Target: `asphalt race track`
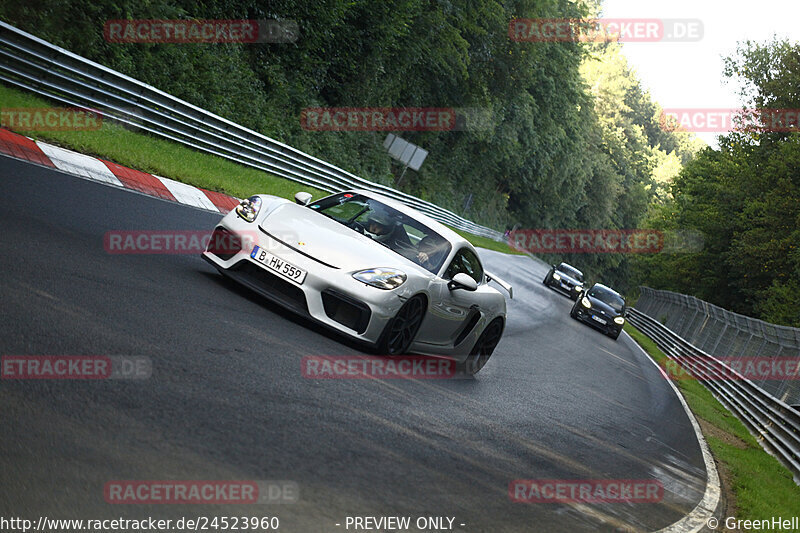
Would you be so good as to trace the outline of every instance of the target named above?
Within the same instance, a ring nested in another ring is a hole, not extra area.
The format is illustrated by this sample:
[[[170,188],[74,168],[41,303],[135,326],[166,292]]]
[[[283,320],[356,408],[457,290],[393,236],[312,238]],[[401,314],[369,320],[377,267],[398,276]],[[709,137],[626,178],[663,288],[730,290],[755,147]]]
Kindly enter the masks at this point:
[[[475,379],[437,380],[313,380],[301,376],[301,358],[310,355],[348,355],[364,353],[355,345],[290,314],[223,279],[197,255],[118,255],[105,252],[103,236],[109,230],[211,230],[220,216],[0,157],[0,260],[2,264],[0,354],[148,356],[153,364],[150,380],[0,380],[0,516],[98,519],[119,517],[278,516],[281,532],[344,532],[347,516],[454,517],[454,531],[536,531],[653,530],[668,526],[695,508],[706,485],[703,459],[690,422],[670,385],[624,333],[618,343],[569,317],[570,300],[540,284],[547,267],[528,258],[481,251],[486,266],[515,286],[506,332],[492,359]],[[104,500],[104,485],[111,480],[291,480],[300,487],[298,503],[269,505],[111,505]],[[653,503],[537,504],[511,502],[508,485],[514,479],[659,479],[665,487],[663,501]]]

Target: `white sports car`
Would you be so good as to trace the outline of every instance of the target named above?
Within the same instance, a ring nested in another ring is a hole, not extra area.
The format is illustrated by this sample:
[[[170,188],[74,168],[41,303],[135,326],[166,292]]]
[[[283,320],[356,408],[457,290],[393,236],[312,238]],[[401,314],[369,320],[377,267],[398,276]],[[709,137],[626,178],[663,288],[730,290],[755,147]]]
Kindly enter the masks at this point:
[[[376,348],[383,355],[411,354],[451,356],[458,361],[466,373],[475,374],[485,365],[501,338],[506,318],[506,297],[487,283],[494,280],[512,296],[511,286],[484,270],[474,247],[468,241],[436,221],[396,201],[366,191],[348,191],[311,202],[311,194],[300,192],[292,201],[269,195],[257,195],[245,200],[218,223],[203,257],[223,274],[287,308]]]

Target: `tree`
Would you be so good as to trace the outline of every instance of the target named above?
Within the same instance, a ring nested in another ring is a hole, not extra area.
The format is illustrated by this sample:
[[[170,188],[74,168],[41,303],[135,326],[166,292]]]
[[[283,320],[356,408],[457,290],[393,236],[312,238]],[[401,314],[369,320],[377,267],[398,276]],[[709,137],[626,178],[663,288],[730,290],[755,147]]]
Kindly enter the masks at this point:
[[[644,259],[638,262],[637,271],[643,282],[653,286],[692,294],[732,310],[782,324],[800,326],[797,290],[800,285],[800,255],[797,245],[800,232],[800,131],[773,131],[771,114],[752,113],[752,110],[800,109],[800,46],[784,40],[774,40],[763,44],[747,42],[740,46],[735,56],[726,60],[725,77],[740,82],[742,105],[757,122],[753,127],[721,137],[719,150],[706,149],[680,173],[671,190],[673,198],[653,214],[649,223],[665,229],[689,229],[703,232],[706,247],[699,254],[674,254]]]

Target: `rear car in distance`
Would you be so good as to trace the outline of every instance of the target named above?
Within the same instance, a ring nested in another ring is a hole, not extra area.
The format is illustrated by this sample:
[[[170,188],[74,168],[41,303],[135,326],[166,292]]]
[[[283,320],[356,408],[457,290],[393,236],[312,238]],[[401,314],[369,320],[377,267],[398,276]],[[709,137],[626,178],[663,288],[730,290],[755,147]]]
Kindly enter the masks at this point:
[[[256,195],[244,201],[218,223],[203,257],[220,272],[287,309],[310,318],[320,324],[369,345],[383,355],[417,354],[449,356],[456,360],[467,374],[475,374],[485,365],[503,335],[506,318],[506,299],[489,281],[494,281],[511,295],[511,286],[485,270],[472,244],[449,228],[401,203],[367,191],[355,190],[335,194],[312,202],[310,193],[296,193],[295,202],[271,195]],[[215,244],[219,242],[235,243],[220,251]]]
[[[563,262],[558,265],[553,265],[543,280],[544,285],[562,292],[569,296],[572,300],[576,300],[578,295],[583,290],[584,284],[584,278],[583,273],[579,270],[566,263]]]
[[[571,317],[590,325],[616,340],[624,326],[626,311],[626,304],[624,298],[614,290],[604,285],[597,283],[589,289],[580,293],[570,312]]]

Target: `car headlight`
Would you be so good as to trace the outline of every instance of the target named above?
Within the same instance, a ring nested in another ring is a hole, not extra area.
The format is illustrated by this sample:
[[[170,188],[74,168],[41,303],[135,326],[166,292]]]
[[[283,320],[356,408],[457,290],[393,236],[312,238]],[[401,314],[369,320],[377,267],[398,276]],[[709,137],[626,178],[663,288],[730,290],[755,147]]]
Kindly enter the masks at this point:
[[[582,286],[578,285],[577,285],[573,287],[573,290],[577,291],[581,291],[583,288]]]
[[[586,297],[584,296],[581,300],[581,304],[586,308],[591,308],[591,304],[590,300]]]
[[[556,280],[561,280],[561,276],[557,273],[554,273],[552,277]]]
[[[399,270],[388,268],[373,268],[356,272],[352,276],[357,280],[368,285],[382,289],[387,290],[395,289],[401,285],[406,281],[407,277],[405,273]]]
[[[619,316],[621,317],[615,317],[614,320],[615,323],[621,325],[623,325],[625,321],[623,317]]]
[[[257,196],[253,196],[243,200],[236,208],[237,215],[248,222],[253,222],[256,218],[262,206],[262,199]]]

